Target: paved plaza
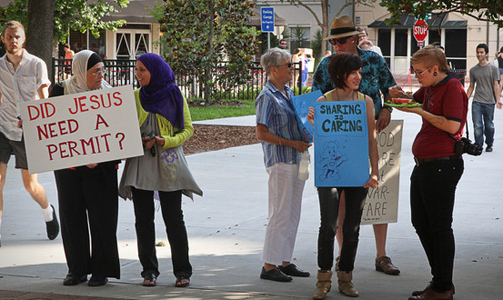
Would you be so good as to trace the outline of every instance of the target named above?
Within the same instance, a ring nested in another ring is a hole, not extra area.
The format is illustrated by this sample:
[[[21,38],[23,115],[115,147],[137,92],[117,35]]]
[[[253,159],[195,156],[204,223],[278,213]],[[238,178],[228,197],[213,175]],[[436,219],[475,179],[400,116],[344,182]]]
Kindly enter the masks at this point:
[[[311,175],[305,187],[301,219],[293,262],[313,275],[307,278],[295,278],[291,283],[278,283],[259,279],[262,263],[260,259],[267,219],[267,174],[264,167],[261,146],[256,144],[187,156],[189,166],[205,197],[184,198],[184,212],[190,240],[190,254],[194,272],[189,289],[175,288],[171,265],[169,246],[157,247],[161,273],[157,287],[142,287],[141,266],[138,260],[134,224],[133,206],[131,202],[120,200],[118,239],[121,262],[121,280],[111,279],[107,285],[100,287],[89,287],[85,284],[70,287],[61,285],[67,271],[61,237],[51,242],[46,237],[45,227],[40,209],[23,188],[19,171],[13,168],[13,160],[9,165],[5,190],[0,255],[0,299],[48,299],[71,299],[69,295],[111,299],[310,299],[316,283],[316,245],[319,222],[319,210],[317,194]],[[503,197],[498,189],[503,186],[503,110],[496,110],[496,131],[494,153],[484,153],[479,157],[465,155],[465,172],[458,186],[453,224],[456,240],[456,254],[454,276],[456,288],[455,300],[494,300],[503,298]],[[422,123],[419,117],[394,110],[393,119],[404,119],[403,140],[401,160],[398,222],[389,226],[387,253],[401,270],[400,276],[390,276],[374,271],[375,242],[371,226],[362,226],[353,280],[362,300],[405,300],[413,290],[424,288],[430,279],[429,269],[424,252],[410,222],[409,179],[414,164],[410,146]],[[39,174],[40,182],[44,185],[51,203],[57,207],[57,196],[53,173]],[[255,116],[198,122],[208,124],[254,126]],[[158,240],[167,240],[164,227],[158,211],[156,228]],[[334,287],[326,299],[347,299]],[[19,296],[7,297],[9,291]],[[470,134],[473,127],[469,116]]]

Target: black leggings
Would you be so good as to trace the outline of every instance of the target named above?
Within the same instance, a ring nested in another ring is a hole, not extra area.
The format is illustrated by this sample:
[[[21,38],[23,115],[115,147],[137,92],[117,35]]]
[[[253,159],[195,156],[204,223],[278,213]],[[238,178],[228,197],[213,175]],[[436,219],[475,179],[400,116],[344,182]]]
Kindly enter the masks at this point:
[[[162,216],[165,224],[169,243],[170,243],[173,268],[173,272],[176,277],[190,277],[192,274],[192,267],[189,261],[189,255],[188,238],[183,216],[183,212],[181,206],[182,191],[175,191],[173,192],[159,192]],[[141,275],[144,277],[149,274],[159,275],[158,263],[155,246],[155,225],[154,221],[155,215],[154,196],[154,192],[132,188],[135,215],[136,219],[135,223],[138,245],[139,258],[143,268]]]

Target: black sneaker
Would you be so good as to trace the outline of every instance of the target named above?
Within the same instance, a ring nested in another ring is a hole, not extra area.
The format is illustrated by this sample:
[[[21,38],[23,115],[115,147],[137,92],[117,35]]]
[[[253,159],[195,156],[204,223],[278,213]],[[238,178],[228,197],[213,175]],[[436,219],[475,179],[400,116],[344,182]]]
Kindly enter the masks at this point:
[[[56,212],[53,206],[51,204],[51,206],[53,210],[53,220],[48,222],[46,222],[46,226],[47,236],[49,239],[50,240],[54,240],[58,235],[60,230],[59,225],[58,218],[57,220]]]
[[[486,151],[487,152],[492,152],[493,151],[492,144],[491,146],[487,146]]]
[[[278,269],[275,268],[268,271],[265,271],[264,266],[260,275],[261,280],[262,279],[263,279],[281,282],[288,282],[292,281],[292,277],[289,276],[285,274]]]

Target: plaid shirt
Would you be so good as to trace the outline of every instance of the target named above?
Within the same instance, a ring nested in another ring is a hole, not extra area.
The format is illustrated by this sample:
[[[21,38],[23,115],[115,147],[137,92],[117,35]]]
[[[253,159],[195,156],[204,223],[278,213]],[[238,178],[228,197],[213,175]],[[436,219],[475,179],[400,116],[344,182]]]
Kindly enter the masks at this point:
[[[289,87],[285,86],[285,90],[288,96],[288,98],[268,81],[265,88],[260,93],[255,102],[257,124],[265,124],[271,133],[283,138],[290,140],[303,140],[300,130],[298,126],[297,119],[292,102],[293,92]],[[264,161],[266,168],[280,162],[291,164],[298,164],[300,161],[300,154],[295,148],[291,147],[277,145],[261,142],[264,154]]]
[[[375,117],[377,117],[381,110],[382,106],[381,93],[386,97],[389,93],[388,88],[397,84],[396,83],[384,59],[379,55],[374,52],[357,48],[360,57],[363,63],[362,71],[361,75],[362,79],[359,87],[359,91],[372,98],[375,106]],[[317,67],[314,74],[312,86],[312,91],[321,90],[323,94],[331,90],[336,89],[331,80],[328,68],[332,56],[329,56],[321,61]]]

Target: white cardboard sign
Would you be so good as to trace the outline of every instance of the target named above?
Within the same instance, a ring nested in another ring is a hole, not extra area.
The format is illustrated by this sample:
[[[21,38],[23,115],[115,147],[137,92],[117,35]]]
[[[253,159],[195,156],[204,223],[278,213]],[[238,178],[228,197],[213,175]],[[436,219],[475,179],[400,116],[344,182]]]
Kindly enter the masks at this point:
[[[132,85],[98,90],[20,103],[20,106],[29,172],[31,174],[67,168],[143,155],[143,150],[137,116],[135,100]]]
[[[377,188],[369,188],[367,198],[365,203],[361,220],[361,225],[373,224],[396,223],[398,215],[400,166],[402,139],[403,120],[391,120],[390,124],[383,130],[377,134],[377,139],[379,159],[378,165],[379,169],[379,184]]]

